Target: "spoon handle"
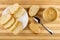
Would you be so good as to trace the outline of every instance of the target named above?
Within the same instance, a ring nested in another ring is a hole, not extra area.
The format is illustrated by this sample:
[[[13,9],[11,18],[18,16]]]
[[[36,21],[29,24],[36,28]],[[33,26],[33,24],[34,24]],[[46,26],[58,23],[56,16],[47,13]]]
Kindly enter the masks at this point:
[[[52,36],[53,32],[54,31],[52,31],[42,24],[41,24]]]
[[[41,24],[52,36],[53,32],[44,25],[43,24],[41,21],[42,20],[37,17],[34,17],[34,19],[36,22]]]

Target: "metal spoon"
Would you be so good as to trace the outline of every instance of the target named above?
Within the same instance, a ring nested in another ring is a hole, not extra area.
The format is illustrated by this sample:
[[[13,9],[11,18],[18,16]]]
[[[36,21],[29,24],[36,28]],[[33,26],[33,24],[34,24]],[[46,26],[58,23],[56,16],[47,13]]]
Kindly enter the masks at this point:
[[[34,19],[36,22],[41,24],[52,36],[53,32],[44,25],[41,21],[42,20],[37,17],[34,17]]]

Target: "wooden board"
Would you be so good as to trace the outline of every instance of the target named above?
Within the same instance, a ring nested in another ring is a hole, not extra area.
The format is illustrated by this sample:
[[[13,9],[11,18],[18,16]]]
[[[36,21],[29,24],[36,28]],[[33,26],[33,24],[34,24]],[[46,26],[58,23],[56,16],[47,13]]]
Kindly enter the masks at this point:
[[[3,40],[29,40],[32,39],[32,40],[39,40],[40,39],[40,40],[60,40],[60,15],[59,18],[55,22],[51,22],[51,23],[45,23],[45,25],[54,32],[54,35],[51,35],[44,28],[42,28],[43,29],[42,32],[40,34],[33,34],[32,31],[28,28],[28,25],[27,28],[24,29],[19,35],[15,35],[9,32],[9,31],[6,31],[6,30],[0,30],[0,40],[4,39]],[[17,0],[10,0],[9,2],[8,0],[0,0],[0,15],[2,12],[6,7],[14,3],[18,3],[21,4],[22,7],[24,7],[25,9],[28,9],[33,4],[35,5],[36,4],[40,5],[41,8],[47,8],[47,7],[51,6],[51,7],[54,7],[58,9],[58,11],[60,11],[60,0],[52,0],[50,1],[50,0],[36,0],[34,1],[34,0],[31,0],[31,1],[27,0],[25,1],[25,0],[23,1],[23,0],[19,0],[18,2]],[[46,6],[45,4],[47,4]],[[26,2],[28,2],[26,3]],[[50,4],[48,5],[48,4]],[[32,3],[31,3],[32,2]],[[27,4],[27,5],[26,5]],[[30,5],[29,5],[30,4]],[[40,5],[41,4],[41,5]]]
[[[28,27],[27,25],[27,28],[22,31],[19,35],[14,35],[8,31],[2,30],[0,30],[0,39],[4,39],[2,38],[7,39],[50,39],[48,40],[53,39],[60,39],[60,16],[56,21],[48,23],[45,23],[46,26],[54,32],[54,35],[50,35],[44,28],[40,34],[34,34]],[[50,6],[52,7],[56,7],[58,10],[59,12],[59,9],[58,9],[60,6],[50,5],[41,5],[40,4],[41,8],[46,8]],[[5,8],[10,5],[0,5],[0,10],[1,8],[0,12],[2,13],[3,10],[1,10]],[[31,6],[33,5],[20,5],[23,7],[26,9],[27,9]],[[27,10],[27,12],[28,12],[28,11]]]
[[[60,0],[0,0],[0,4],[10,4],[17,3],[25,5],[28,4],[26,5],[30,4],[28,5],[36,4],[34,5],[38,4],[40,5],[43,4],[49,5],[47,4],[51,5],[49,4],[54,5],[60,5]]]

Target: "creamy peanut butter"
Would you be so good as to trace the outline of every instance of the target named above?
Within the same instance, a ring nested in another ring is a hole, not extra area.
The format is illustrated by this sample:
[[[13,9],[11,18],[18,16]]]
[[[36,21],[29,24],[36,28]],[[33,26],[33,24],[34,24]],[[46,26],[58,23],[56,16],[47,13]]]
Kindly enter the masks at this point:
[[[57,16],[57,11],[53,8],[48,8],[44,13],[43,15],[46,20],[51,21],[55,20]]]

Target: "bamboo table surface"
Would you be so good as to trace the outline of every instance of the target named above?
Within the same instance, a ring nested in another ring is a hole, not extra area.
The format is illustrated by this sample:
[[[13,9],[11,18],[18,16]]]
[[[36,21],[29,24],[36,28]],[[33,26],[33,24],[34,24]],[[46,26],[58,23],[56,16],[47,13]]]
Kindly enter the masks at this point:
[[[52,30],[54,33],[53,35],[50,35],[44,28],[40,34],[36,34],[32,33],[30,29],[29,29],[27,25],[27,29],[26,27],[19,35],[15,35],[11,33],[8,31],[4,30],[0,30],[0,40],[3,40],[1,39],[6,40],[31,40],[29,39],[34,40],[39,40],[37,39],[44,40],[60,40],[60,15],[57,20],[53,22],[49,23],[45,23],[46,26],[48,26],[48,28]],[[60,10],[60,0],[29,0],[31,1],[27,0],[17,0],[19,1],[15,0],[8,0],[10,1],[6,0],[0,0],[0,15],[4,9],[8,6],[12,4],[17,3],[22,4],[20,5],[26,9],[30,7],[32,5],[40,5],[41,8],[46,8],[50,6],[54,7],[58,9],[59,12]]]

